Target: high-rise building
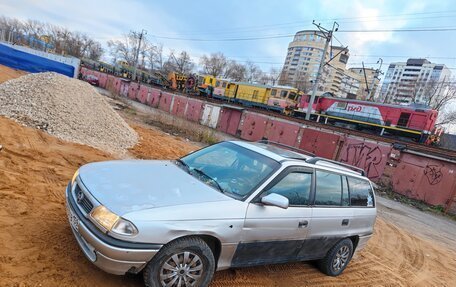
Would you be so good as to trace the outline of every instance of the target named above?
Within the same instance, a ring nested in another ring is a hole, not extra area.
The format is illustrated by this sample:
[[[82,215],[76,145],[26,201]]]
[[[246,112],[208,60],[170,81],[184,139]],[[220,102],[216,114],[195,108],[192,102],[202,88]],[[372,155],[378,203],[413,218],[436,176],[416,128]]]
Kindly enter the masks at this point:
[[[322,55],[325,45],[326,38],[320,36],[319,31],[309,30],[304,30],[296,33],[292,42],[290,42],[284,64],[279,81],[280,85],[290,85],[306,92],[312,90],[318,71]],[[326,66],[321,77],[318,89],[319,92],[324,92],[325,79],[329,69]],[[329,60],[329,52],[327,52],[326,59]]]
[[[360,80],[360,84],[358,93],[356,98],[363,100],[369,100],[369,92],[372,98],[377,94],[378,88],[380,81],[377,74],[376,69],[371,68],[353,67],[348,69],[349,71],[356,74],[356,78]]]
[[[435,64],[425,59],[408,59],[407,62],[399,62],[390,64],[385,76],[380,93],[380,101],[387,103],[405,104],[416,103],[427,103],[431,93],[437,93],[444,92],[444,83],[449,81],[451,76],[450,70],[444,64]]]
[[[284,64],[279,81],[280,84],[293,86],[305,92],[310,93],[313,88],[321,60],[326,38],[320,36],[320,32],[315,30],[304,30],[296,33],[292,42],[290,42]],[[326,53],[325,58],[325,65],[319,80],[319,85],[317,89],[317,96],[327,92],[339,97],[365,99],[367,98],[367,88],[365,83],[364,72],[360,73],[358,68],[347,69],[347,65],[350,55],[347,48],[338,46],[331,46]],[[368,84],[371,85],[373,77],[375,74],[375,69],[366,69]],[[378,85],[378,80],[375,80],[374,86]]]

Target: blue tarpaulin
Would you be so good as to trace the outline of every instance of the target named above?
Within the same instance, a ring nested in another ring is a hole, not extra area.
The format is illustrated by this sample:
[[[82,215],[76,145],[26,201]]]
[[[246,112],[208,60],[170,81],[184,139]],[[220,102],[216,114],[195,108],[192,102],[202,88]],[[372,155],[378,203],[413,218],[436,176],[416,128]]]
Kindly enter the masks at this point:
[[[16,69],[21,70],[27,71],[32,73],[45,72],[54,72],[62,74],[70,77],[74,77],[74,67],[66,64],[55,61],[42,57],[17,50],[5,45],[0,44],[0,64],[6,66]]]

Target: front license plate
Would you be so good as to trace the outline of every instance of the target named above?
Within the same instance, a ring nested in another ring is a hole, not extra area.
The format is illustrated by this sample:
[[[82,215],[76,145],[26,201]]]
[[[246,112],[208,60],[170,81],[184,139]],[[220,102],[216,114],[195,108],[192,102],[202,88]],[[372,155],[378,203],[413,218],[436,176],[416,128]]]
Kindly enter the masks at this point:
[[[78,231],[79,219],[77,217],[69,207],[67,207],[67,214],[69,222],[72,228]]]

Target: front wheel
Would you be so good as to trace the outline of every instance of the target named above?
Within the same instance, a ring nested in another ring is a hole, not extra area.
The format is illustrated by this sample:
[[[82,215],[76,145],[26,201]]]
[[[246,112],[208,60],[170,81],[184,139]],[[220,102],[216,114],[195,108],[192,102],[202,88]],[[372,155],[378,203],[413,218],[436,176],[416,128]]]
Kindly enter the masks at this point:
[[[208,286],[212,279],[215,269],[215,260],[211,249],[203,240],[197,237],[190,237],[178,239],[164,246],[159,252],[148,264],[144,270],[144,279],[146,287],[160,287],[164,286],[175,287],[203,287]]]
[[[350,261],[352,257],[353,251],[353,242],[347,238],[340,241],[328,251],[327,255],[322,259],[318,262],[321,271],[327,275],[332,276],[337,276],[341,274],[344,270]]]

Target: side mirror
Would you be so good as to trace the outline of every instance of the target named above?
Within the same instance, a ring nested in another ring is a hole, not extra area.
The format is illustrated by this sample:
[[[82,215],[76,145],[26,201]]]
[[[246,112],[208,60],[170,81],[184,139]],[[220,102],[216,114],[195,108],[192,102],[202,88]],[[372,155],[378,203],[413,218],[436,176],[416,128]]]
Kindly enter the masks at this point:
[[[261,203],[265,205],[267,205],[276,206],[281,208],[286,209],[289,207],[289,202],[288,198],[285,197],[276,193],[272,193],[262,198],[261,199]]]

